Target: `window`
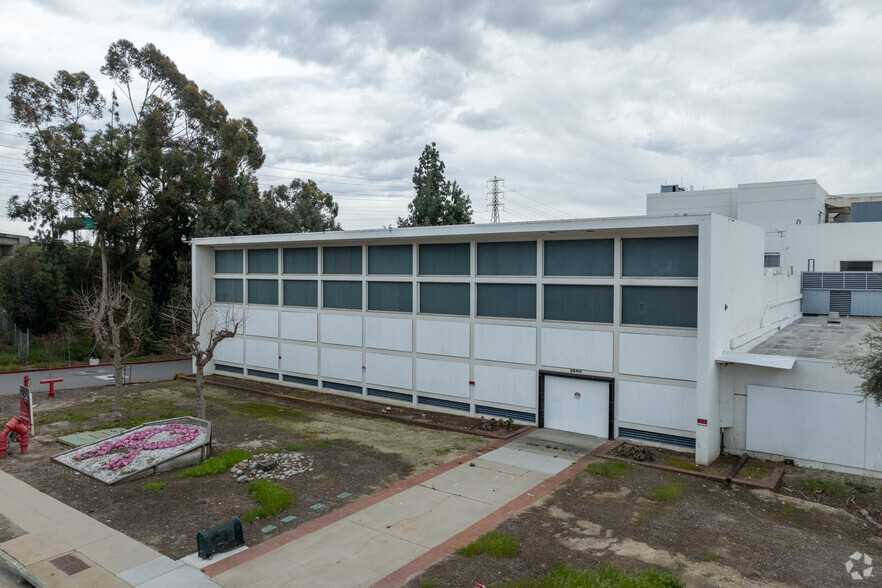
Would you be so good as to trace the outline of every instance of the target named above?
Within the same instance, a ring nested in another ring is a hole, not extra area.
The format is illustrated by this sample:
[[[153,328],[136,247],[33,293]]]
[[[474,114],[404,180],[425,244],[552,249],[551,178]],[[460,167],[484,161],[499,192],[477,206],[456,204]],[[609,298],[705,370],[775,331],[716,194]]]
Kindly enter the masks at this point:
[[[544,320],[553,320],[585,322],[613,323],[613,286],[575,285],[544,285]]]
[[[477,284],[477,316],[489,317],[536,319],[536,286],[531,284]]]
[[[657,276],[674,277],[697,277],[698,259],[698,237],[667,237],[665,238],[648,238],[622,239],[622,276],[629,276],[653,277]]]
[[[362,250],[361,246],[348,246],[346,247],[323,247],[323,274],[362,274]]]
[[[477,245],[477,270],[478,275],[536,275],[536,242],[531,241],[523,242],[481,243]]]
[[[278,280],[262,280],[248,279],[248,304],[255,304],[278,305]]]
[[[764,255],[764,267],[770,268],[771,267],[780,267],[780,252],[766,252]]]
[[[544,275],[549,276],[613,276],[614,270],[614,241],[610,239],[596,240],[546,241],[544,245]]]
[[[373,311],[408,312],[412,312],[413,307],[412,290],[412,282],[368,282],[368,310]]]
[[[318,297],[318,289],[316,280],[285,280],[283,283],[283,304],[286,306],[292,306],[309,307],[313,308],[317,307]]]
[[[241,279],[215,279],[215,302],[243,303],[243,284]]]
[[[431,244],[419,245],[419,274],[424,275],[470,275],[470,243],[454,243],[452,244]]]
[[[329,308],[362,310],[362,283],[359,281],[323,281],[323,308]]]
[[[317,247],[309,247],[307,248],[292,248],[283,250],[283,272],[287,274],[317,274],[318,265],[317,262]]]
[[[869,272],[873,271],[873,261],[840,261],[840,271],[854,271]]]
[[[215,251],[215,273],[242,273],[243,269],[243,250],[237,249],[235,250],[219,250]]]
[[[432,283],[424,282],[419,285],[420,307],[420,313],[427,314],[440,314],[466,316],[470,316],[470,285],[463,283]]]
[[[697,327],[697,288],[691,287],[661,287],[623,286],[622,291],[622,324],[682,327]]]
[[[278,249],[258,249],[256,250],[248,250],[248,274],[278,274]]]
[[[413,260],[412,245],[387,245],[385,246],[368,246],[368,272],[371,274],[387,274],[408,275],[412,275]]]

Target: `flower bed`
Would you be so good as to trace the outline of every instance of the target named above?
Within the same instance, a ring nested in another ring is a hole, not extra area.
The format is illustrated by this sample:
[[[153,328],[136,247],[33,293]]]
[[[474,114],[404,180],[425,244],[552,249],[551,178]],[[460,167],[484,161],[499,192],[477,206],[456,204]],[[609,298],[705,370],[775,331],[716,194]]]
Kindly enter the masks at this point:
[[[54,456],[54,460],[89,476],[109,484],[131,477],[151,469],[158,469],[169,462],[194,451],[200,453],[174,467],[198,463],[207,451],[198,451],[210,441],[210,423],[189,417],[149,423],[103,441]],[[160,468],[164,470],[173,467]]]

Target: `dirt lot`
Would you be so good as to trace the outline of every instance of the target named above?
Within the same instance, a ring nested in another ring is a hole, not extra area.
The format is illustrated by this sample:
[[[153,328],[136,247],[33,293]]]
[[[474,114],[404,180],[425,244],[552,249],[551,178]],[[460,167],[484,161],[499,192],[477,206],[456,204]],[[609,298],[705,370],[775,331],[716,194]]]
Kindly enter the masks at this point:
[[[882,540],[878,529],[862,517],[852,514],[854,500],[876,513],[882,501],[882,489],[850,479],[863,493],[846,484],[840,476],[799,468],[788,468],[784,489],[777,493],[731,486],[641,466],[629,467],[617,478],[585,471],[524,511],[500,525],[497,530],[511,535],[520,549],[518,556],[499,560],[486,555],[467,557],[455,554],[414,579],[408,586],[473,586],[478,583],[486,585],[545,574],[565,563],[579,569],[595,569],[609,563],[634,573],[652,567],[674,571],[689,586],[854,586],[844,564],[855,551],[882,557]],[[853,489],[849,497],[809,492],[802,486],[804,480],[840,483]],[[655,462],[689,458],[688,454],[655,450]],[[759,478],[774,465],[751,460],[749,473]],[[849,504],[849,510],[830,507],[823,502]],[[860,585],[877,585],[876,575]],[[813,500],[794,498],[793,494],[804,494]],[[716,467],[726,471],[731,465]]]
[[[876,520],[882,520],[882,484],[819,471],[788,467],[779,493],[755,491],[641,466],[626,466],[617,478],[585,471],[498,528],[513,536],[521,552],[511,560],[455,555],[424,572],[410,586],[471,586],[540,575],[564,563],[586,570],[612,563],[631,572],[653,567],[672,570],[690,586],[826,586],[853,585],[844,564],[855,551],[882,557],[880,530],[859,513],[863,508]],[[299,445],[313,460],[315,469],[282,481],[298,501],[288,511],[244,526],[247,543],[254,545],[370,493],[484,445],[488,440],[468,432],[451,433],[210,386],[207,391],[215,454],[239,447],[255,451]],[[38,436],[32,441],[30,454],[21,457],[15,445],[0,467],[16,477],[175,559],[195,551],[195,533],[249,511],[256,506],[245,487],[230,474],[177,480],[172,472],[109,487],[50,461],[49,457],[66,449],[53,440],[60,433],[119,425],[109,420],[110,388],[64,391],[57,399],[36,398]],[[130,417],[161,418],[193,410],[192,383],[179,383],[132,387],[126,395],[125,414]],[[479,427],[480,421],[393,408],[390,412],[407,419]],[[308,400],[330,400],[376,413],[387,407],[358,400],[283,389]],[[652,449],[653,462],[675,467],[690,466],[692,455]],[[750,459],[740,477],[762,480],[778,465]],[[17,414],[17,397],[0,396],[0,415]],[[703,471],[725,475],[735,460],[729,456]],[[0,522],[0,540],[12,538],[18,531]],[[144,482],[167,482],[159,493],[141,489]],[[267,534],[260,530],[269,524],[278,527]],[[281,522],[286,515],[295,515],[293,522]],[[875,585],[875,577],[861,585]]]
[[[283,513],[245,525],[245,539],[251,546],[382,488],[486,444],[488,440],[471,434],[446,432],[377,419],[364,418],[337,411],[314,409],[209,385],[206,390],[209,420],[213,423],[213,456],[237,447],[257,451],[298,445],[313,461],[313,469],[280,482],[295,495],[296,505]],[[29,453],[21,457],[16,444],[10,447],[9,457],[0,463],[4,471],[175,559],[196,551],[195,533],[251,511],[256,506],[244,484],[237,483],[231,474],[177,480],[172,472],[108,486],[51,461],[50,457],[68,448],[54,441],[56,434],[121,425],[108,419],[110,388],[63,391],[56,399],[35,398],[37,437],[31,441]],[[195,404],[191,383],[180,382],[167,385],[133,386],[125,395],[124,416],[163,418],[192,410]],[[17,396],[0,396],[0,416],[18,414]],[[154,493],[140,488],[146,482],[167,482],[166,488]],[[0,520],[0,541],[14,537],[17,530],[4,527]],[[262,527],[274,524],[278,529],[263,534]],[[289,514],[297,517],[292,523],[280,521]],[[310,508],[318,503],[326,505],[319,510]],[[101,416],[83,418],[98,411]]]

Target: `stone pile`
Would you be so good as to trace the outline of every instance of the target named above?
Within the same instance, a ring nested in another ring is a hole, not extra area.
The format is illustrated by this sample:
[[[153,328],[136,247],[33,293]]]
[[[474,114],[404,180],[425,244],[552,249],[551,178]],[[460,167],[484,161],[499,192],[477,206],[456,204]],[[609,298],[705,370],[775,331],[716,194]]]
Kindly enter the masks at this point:
[[[282,480],[307,471],[312,471],[313,459],[298,452],[278,452],[257,454],[236,464],[229,470],[238,483],[245,483],[261,479]]]

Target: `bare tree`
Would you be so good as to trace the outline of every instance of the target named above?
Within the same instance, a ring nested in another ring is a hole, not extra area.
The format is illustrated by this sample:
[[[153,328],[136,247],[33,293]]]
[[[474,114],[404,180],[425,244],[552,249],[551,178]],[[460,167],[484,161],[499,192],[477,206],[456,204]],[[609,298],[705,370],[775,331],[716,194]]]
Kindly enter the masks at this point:
[[[206,419],[206,411],[204,393],[204,367],[212,361],[217,345],[226,339],[235,337],[245,320],[243,312],[232,307],[215,305],[207,296],[191,300],[189,295],[178,292],[167,305],[162,314],[169,329],[170,343],[175,352],[192,356],[195,364],[197,410],[198,418]]]
[[[114,368],[114,396],[112,414],[118,418],[122,414],[121,403],[124,379],[123,361],[139,349],[144,328],[144,313],[141,301],[132,296],[122,283],[104,283],[101,292],[83,293],[76,297],[74,313],[83,327],[95,336],[97,345],[111,354]]]

